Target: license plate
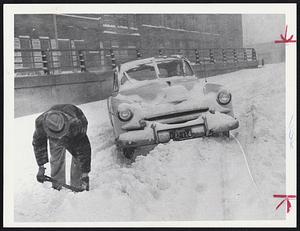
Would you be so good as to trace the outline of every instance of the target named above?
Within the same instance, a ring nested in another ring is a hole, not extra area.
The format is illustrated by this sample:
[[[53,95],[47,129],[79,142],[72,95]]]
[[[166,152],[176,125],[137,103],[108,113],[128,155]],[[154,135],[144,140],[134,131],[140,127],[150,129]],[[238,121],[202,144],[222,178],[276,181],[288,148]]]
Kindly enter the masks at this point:
[[[193,136],[190,128],[187,128],[183,129],[178,129],[170,131],[170,138],[174,140],[175,141],[183,140],[192,138]]]

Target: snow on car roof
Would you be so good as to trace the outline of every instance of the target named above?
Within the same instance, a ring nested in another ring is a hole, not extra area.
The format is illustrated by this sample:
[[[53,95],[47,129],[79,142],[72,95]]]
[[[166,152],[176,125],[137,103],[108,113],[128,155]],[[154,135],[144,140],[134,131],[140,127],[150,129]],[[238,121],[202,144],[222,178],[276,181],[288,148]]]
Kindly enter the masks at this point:
[[[178,55],[175,55],[171,56],[164,56],[152,57],[143,59],[139,59],[123,63],[124,64],[120,64],[120,72],[123,72],[129,70],[129,69],[137,67],[143,64],[151,63],[154,60],[158,62],[163,61],[168,61],[172,60],[181,59],[184,57],[179,55]]]

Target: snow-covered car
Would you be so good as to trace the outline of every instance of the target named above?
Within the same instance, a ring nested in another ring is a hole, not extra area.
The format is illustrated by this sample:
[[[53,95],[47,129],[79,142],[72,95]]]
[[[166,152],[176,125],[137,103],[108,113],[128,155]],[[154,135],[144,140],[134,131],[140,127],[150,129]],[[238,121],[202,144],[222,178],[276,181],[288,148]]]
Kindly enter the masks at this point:
[[[197,78],[188,60],[184,56],[175,55],[173,56],[162,56],[136,60],[124,63],[117,66],[114,71],[113,91],[112,96],[108,98],[108,110],[115,137],[116,146],[121,150],[126,157],[130,158],[137,147],[169,142],[171,140],[178,141],[206,136],[219,135],[229,135],[230,130],[235,129],[239,126],[239,122],[234,116],[232,105],[232,96],[230,92],[221,85],[213,83],[207,83],[202,79]]]

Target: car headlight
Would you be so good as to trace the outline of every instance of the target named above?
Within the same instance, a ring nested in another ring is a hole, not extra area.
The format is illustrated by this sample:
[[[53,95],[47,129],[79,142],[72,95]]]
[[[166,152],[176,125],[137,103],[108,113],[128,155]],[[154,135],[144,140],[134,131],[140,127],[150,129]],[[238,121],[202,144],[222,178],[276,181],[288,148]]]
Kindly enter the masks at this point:
[[[218,103],[222,105],[224,105],[228,104],[231,100],[231,93],[226,90],[223,90],[219,92],[217,98]]]
[[[133,114],[131,110],[130,109],[126,109],[118,112],[118,116],[121,121],[129,121],[133,116]]]

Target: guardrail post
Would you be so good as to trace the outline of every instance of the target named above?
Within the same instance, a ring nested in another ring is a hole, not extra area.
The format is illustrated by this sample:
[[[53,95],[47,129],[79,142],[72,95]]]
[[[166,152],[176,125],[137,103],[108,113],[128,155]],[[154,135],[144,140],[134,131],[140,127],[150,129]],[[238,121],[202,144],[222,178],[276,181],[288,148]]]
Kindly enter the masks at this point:
[[[42,57],[42,61],[44,74],[48,74],[47,75],[49,74],[49,70],[48,65],[47,55],[46,51],[41,51]]]
[[[159,55],[162,56],[162,49],[159,49]]]
[[[243,49],[244,57],[244,61],[247,62],[247,50],[245,49]]]
[[[138,59],[142,57],[142,56],[138,49],[136,49],[136,54]]]
[[[257,60],[256,53],[255,49],[253,47],[252,50],[252,61],[256,61]]]
[[[215,63],[214,58],[213,52],[212,49],[209,49],[209,55],[210,61],[208,62],[212,63]]]
[[[222,49],[222,51],[223,63],[227,63],[227,60],[226,53],[225,49]]]
[[[237,56],[236,49],[233,49],[233,53],[234,63],[237,63],[238,61]]]
[[[78,51],[79,55],[79,60],[81,72],[86,72],[86,68],[84,56],[83,51],[80,50]]]
[[[200,59],[198,49],[195,49],[196,63],[196,64],[200,64]]]
[[[110,48],[110,55],[112,64],[112,68],[115,68],[116,66],[116,62],[115,55],[112,48],[111,50]]]

